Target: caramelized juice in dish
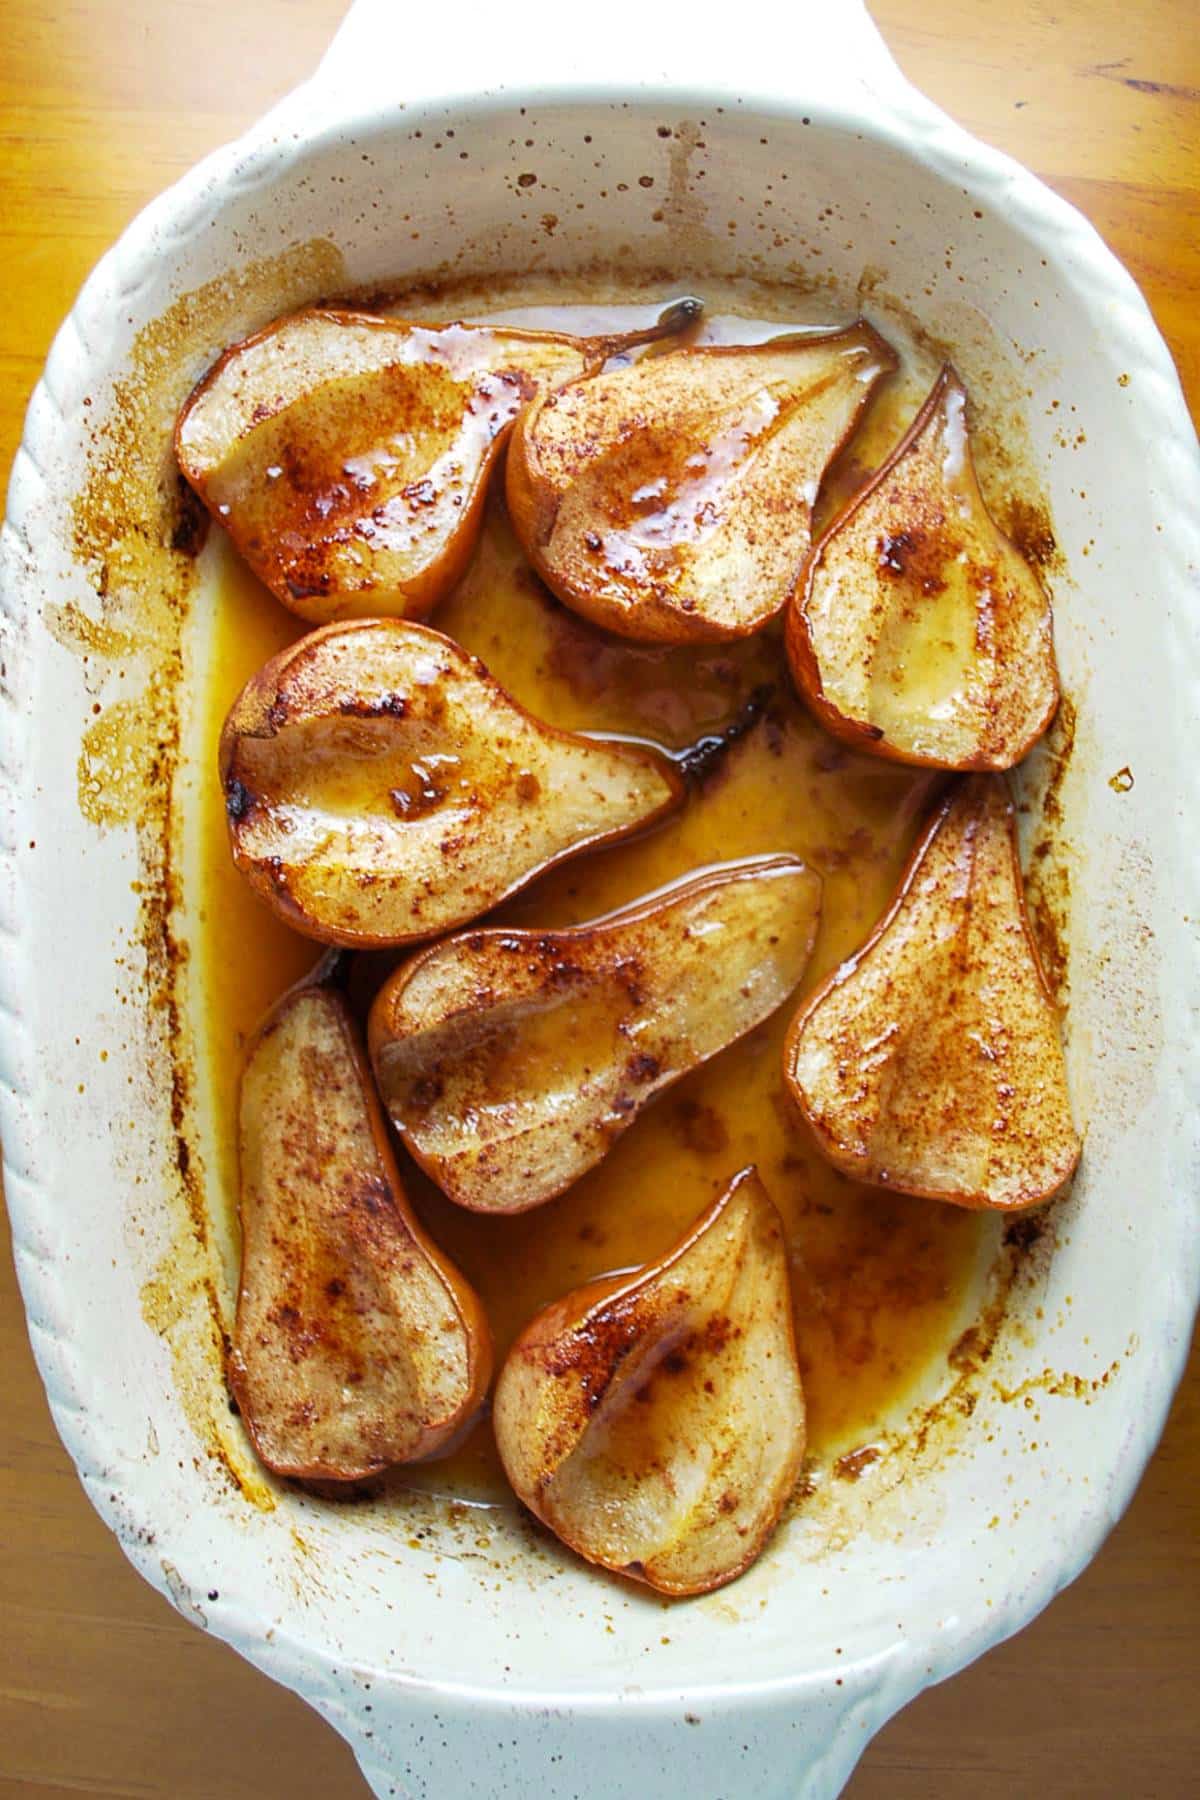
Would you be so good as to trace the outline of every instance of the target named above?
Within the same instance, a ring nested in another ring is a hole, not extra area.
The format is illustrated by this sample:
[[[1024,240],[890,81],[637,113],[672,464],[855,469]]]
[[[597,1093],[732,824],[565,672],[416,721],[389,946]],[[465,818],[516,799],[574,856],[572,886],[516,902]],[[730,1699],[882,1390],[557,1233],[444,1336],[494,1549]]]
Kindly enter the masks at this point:
[[[498,1361],[533,1312],[579,1283],[660,1257],[743,1166],[754,1163],[783,1218],[793,1260],[797,1335],[807,1395],[810,1453],[825,1458],[868,1440],[899,1409],[970,1318],[995,1237],[995,1222],[936,1202],[861,1187],[832,1170],[819,1155],[784,1088],[780,1061],[785,1030],[803,994],[863,941],[886,904],[938,779],[835,744],[808,716],[792,690],[778,627],[738,642],[697,648],[643,647],[604,634],[556,602],[526,565],[494,482],[482,541],[464,579],[427,621],[479,656],[503,686],[540,718],[568,728],[637,737],[682,754],[708,739],[683,809],[641,837],[567,862],[535,882],[486,922],[550,928],[593,919],[714,862],[779,851],[797,854],[823,877],[822,915],[813,955],[798,993],[774,1017],[677,1084],[649,1107],[599,1164],[562,1197],[518,1216],[484,1217],[454,1206],[401,1154],[401,1171],[424,1225],[477,1289],[493,1326]],[[321,953],[278,922],[231,867],[215,759],[221,722],[243,684],[271,654],[306,630],[218,543],[219,582],[205,725],[199,1023],[212,1099],[214,1207],[236,1211],[236,1091],[246,1042],[264,1011]],[[936,370],[909,347],[903,364],[825,487],[818,523],[899,438]],[[402,1472],[409,1484],[479,1501],[506,1493],[486,1417],[452,1455]],[[779,294],[748,318],[745,296],[709,293],[709,339],[753,341],[797,322],[797,307]],[[513,322],[586,332],[641,323],[668,294],[641,308],[560,305],[504,311]],[[488,308],[470,291],[399,309],[416,318],[481,318]],[[360,958],[354,990],[367,998],[399,953]],[[841,322],[828,307],[807,320],[826,326]]]

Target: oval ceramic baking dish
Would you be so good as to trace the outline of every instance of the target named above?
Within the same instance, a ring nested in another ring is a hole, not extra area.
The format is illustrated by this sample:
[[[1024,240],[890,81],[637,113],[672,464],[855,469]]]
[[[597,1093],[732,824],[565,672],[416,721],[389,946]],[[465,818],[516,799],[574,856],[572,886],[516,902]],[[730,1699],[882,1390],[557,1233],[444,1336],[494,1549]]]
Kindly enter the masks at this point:
[[[1197,1293],[1197,962],[1184,920],[1200,903],[1196,850],[1180,822],[1195,817],[1200,468],[1173,366],[1132,283],[1081,218],[1016,166],[969,139],[900,79],[860,5],[796,4],[781,21],[721,31],[715,9],[609,8],[598,32],[535,0],[516,33],[501,8],[459,7],[448,25],[380,0],[359,0],[315,80],[145,212],[99,267],[60,334],[31,407],[3,536],[3,1121],[7,1191],[32,1337],[59,1429],[94,1501],[141,1572],[188,1614],[303,1695],[349,1739],[376,1793],[497,1797],[542,1788],[590,1796],[835,1795],[873,1731],[904,1702],[1021,1626],[1082,1568],[1125,1505],[1157,1438],[1180,1368]],[[1025,429],[1064,563],[1054,582],[1063,684],[1078,708],[1075,744],[1035,763],[1025,794],[1035,815],[1051,781],[1071,902],[1067,1053],[1086,1144],[1083,1171],[1033,1253],[1009,1257],[1006,1300],[985,1367],[945,1370],[860,1483],[822,1481],[746,1579],[674,1611],[577,1566],[508,1514],[325,1505],[258,1476],[220,1378],[229,1254],[205,1183],[202,1095],[186,1077],[199,970],[164,984],[189,930],[189,869],[198,855],[195,774],[180,754],[208,645],[203,595],[160,530],[172,492],[167,430],[177,403],[223,344],[305,298],[429,272],[576,268],[601,262],[669,272],[690,286],[740,270],[778,281],[819,270],[832,316],[913,314],[952,349],[967,380],[1025,396]],[[1074,407],[1069,438],[1054,424],[1054,398]]]

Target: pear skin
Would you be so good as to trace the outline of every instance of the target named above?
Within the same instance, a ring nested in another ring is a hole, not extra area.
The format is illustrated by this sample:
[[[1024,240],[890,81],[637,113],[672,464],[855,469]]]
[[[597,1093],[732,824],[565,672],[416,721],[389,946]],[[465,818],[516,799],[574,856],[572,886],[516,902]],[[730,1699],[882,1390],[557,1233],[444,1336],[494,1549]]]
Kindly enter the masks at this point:
[[[506,475],[509,510],[515,530],[538,573],[566,605],[614,633],[645,642],[687,643],[748,636],[782,610],[810,544],[812,510],[826,467],[849,436],[879,379],[896,368],[896,355],[872,327],[861,321],[842,331],[791,335],[751,346],[728,345],[675,349],[621,367],[576,378],[541,396],[523,413],[510,445]]]
[[[310,982],[288,992],[264,1022],[251,1045],[241,1085],[240,1126],[242,1257],[240,1289],[228,1373],[234,1396],[261,1461],[278,1474],[309,1479],[350,1480],[435,1453],[469,1421],[487,1393],[492,1357],[490,1332],[478,1297],[419,1225],[405,1197],[360,1042],[344,999],[328,986]]]
[[[788,609],[786,642],[796,688],[820,723],[835,736],[863,750],[904,763],[960,770],[1005,770],[1019,761],[1047,728],[1060,700],[1050,602],[1036,572],[991,519],[975,473],[966,421],[967,390],[947,364],[903,440],[862,491],[852,499],[812,551]]]
[[[973,775],[957,783],[937,807],[902,876],[894,901],[860,951],[841,965],[807,1001],[789,1031],[784,1054],[784,1077],[827,1160],[857,1180],[974,1208],[1016,1210],[1040,1204],[1061,1189],[1074,1172],[1082,1147],[1071,1116],[1057,1010],[1047,987],[1026,913],[1012,802],[1003,776]]]
[[[517,1338],[497,1381],[492,1419],[503,1464],[518,1498],[569,1547],[588,1560],[676,1597],[708,1592],[738,1577],[754,1561],[772,1534],[800,1472],[805,1446],[805,1406],[795,1346],[788,1258],[781,1219],[752,1167],[740,1173],[672,1251],[640,1272],[578,1288],[537,1315]]]
[[[808,960],[819,916],[821,879],[798,859],[781,855],[718,865],[598,921],[555,932],[488,929],[449,938],[399,968],[383,986],[372,1008],[368,1040],[385,1107],[412,1155],[453,1201],[472,1210],[511,1213],[541,1205],[597,1164],[648,1104],[685,1074],[761,1023],[793,993]]]
[[[456,643],[424,626],[401,620],[362,620],[318,629],[275,657],[248,683],[224,722],[219,757],[233,859],[254,888],[292,928],[325,942],[361,948],[396,945],[436,936],[488,910],[560,859],[647,826],[681,803],[685,785],[667,757],[645,748],[593,740],[548,726],[525,711]]]

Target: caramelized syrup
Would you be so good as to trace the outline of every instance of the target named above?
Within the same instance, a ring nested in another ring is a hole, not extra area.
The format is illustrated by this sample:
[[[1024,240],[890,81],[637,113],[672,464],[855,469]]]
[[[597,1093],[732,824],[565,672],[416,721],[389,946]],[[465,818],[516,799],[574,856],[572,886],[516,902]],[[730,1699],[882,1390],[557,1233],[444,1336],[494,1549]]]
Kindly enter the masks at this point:
[[[793,1257],[797,1331],[808,1402],[810,1452],[824,1459],[869,1439],[911,1396],[972,1315],[995,1237],[993,1221],[937,1203],[860,1187],[832,1170],[816,1152],[781,1083],[781,1041],[799,998],[864,940],[886,903],[935,788],[930,775],[857,755],[828,738],[795,700],[777,631],[731,644],[690,649],[636,646],[605,635],[557,603],[528,569],[494,493],[482,541],[465,578],[429,621],[478,655],[502,684],[534,713],[559,726],[647,738],[679,753],[741,718],[747,725],[720,754],[703,759],[683,811],[641,838],[571,861],[537,881],[488,921],[554,927],[597,917],[706,864],[770,852],[795,852],[824,878],[822,916],[814,953],[799,992],[776,1016],[655,1101],[596,1168],[561,1198],[517,1217],[479,1217],[451,1204],[403,1157],[401,1170],[425,1225],[478,1289],[492,1323],[498,1359],[533,1312],[577,1284],[661,1256],[741,1167],[754,1162],[783,1219]],[[237,1082],[248,1036],[277,995],[315,961],[320,950],[280,925],[231,868],[215,762],[220,724],[242,685],[268,657],[305,630],[216,541],[208,551],[218,584],[199,763],[204,773],[195,1026],[209,1080],[212,1207],[235,1243]],[[822,494],[823,517],[895,443],[934,371],[912,351]],[[486,1418],[453,1454],[405,1472],[408,1483],[470,1500],[500,1499],[505,1491]],[[668,297],[654,294],[644,309],[557,306],[505,313],[513,322],[586,332],[637,324]],[[794,306],[770,324],[758,319],[713,319],[701,339],[753,341],[797,322]],[[480,317],[487,308],[470,294],[436,305],[440,316]],[[371,990],[395,958],[360,958],[360,981]]]

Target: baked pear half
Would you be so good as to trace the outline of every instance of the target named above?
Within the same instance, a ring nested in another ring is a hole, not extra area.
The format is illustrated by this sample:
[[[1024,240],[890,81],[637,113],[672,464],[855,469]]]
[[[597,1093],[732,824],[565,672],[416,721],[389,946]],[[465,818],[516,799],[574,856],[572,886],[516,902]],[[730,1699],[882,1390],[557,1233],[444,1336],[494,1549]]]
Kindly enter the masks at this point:
[[[507,497],[513,525],[535,568],[561,600],[596,623],[631,639],[675,643],[744,637],[758,630],[782,609],[809,547],[812,509],[826,466],[848,437],[880,378],[896,368],[896,355],[873,328],[861,320],[845,330],[793,334],[752,346],[710,346],[673,350],[569,381],[535,401],[520,419],[507,460]]]
[[[603,364],[616,351],[680,330],[699,315],[698,301],[671,307],[657,326],[622,337],[587,339],[489,324],[426,325],[360,311],[313,307],[284,318],[227,351],[189,397],[177,421],[175,444],[179,468],[257,574],[288,608],[314,623],[360,616],[422,616],[461,578],[478,537],[488,477],[518,414],[535,396]]]
[[[255,889],[292,928],[322,941],[356,947],[402,944],[450,930],[492,907],[560,859],[645,826],[681,802],[685,784],[667,757],[647,749],[586,738],[553,728],[524,711],[461,647],[431,629],[403,620],[375,620],[324,627],[277,655],[248,683],[224,722],[219,757],[233,859]]]
[[[677,1597],[704,1593],[735,1579],[754,1561],[771,1535],[798,1478],[805,1448],[805,1406],[795,1347],[788,1259],[782,1223],[754,1168],[741,1172],[675,1248],[636,1275],[601,1281],[575,1290],[537,1315],[518,1337],[496,1383],[493,1419],[500,1456],[516,1494],[564,1543],[586,1559]]]
[[[946,365],[901,444],[826,532],[806,564],[787,614],[786,646],[796,686],[818,721],[835,736],[861,749],[901,762],[960,770],[1005,770],[1016,764],[1048,727],[1060,700],[1050,601],[1036,573],[988,513],[973,465],[966,415],[967,393],[956,372]]]
[[[496,929],[466,933],[441,942],[397,970],[377,995],[368,1027],[371,1054],[386,1109],[412,1155],[453,1201],[472,1210],[511,1213],[534,1207],[560,1193],[597,1162],[658,1094],[772,1014],[796,988],[809,957],[819,916],[821,879],[796,858],[779,855],[720,865],[596,922],[554,932]]]
[[[405,1197],[356,1027],[341,995],[320,981],[291,990],[268,1016],[252,1043],[241,1083],[240,1136],[242,1263],[228,1380],[257,1452],[267,1467],[284,1476],[350,1481],[436,1452],[470,1420],[486,1394],[492,1363],[491,1337],[480,1302],[464,1278],[421,1229]]]
[[[1073,1175],[1081,1150],[1069,1102],[1057,1009],[1047,987],[1026,914],[1012,803],[1004,777],[978,774],[959,781],[937,808],[902,876],[895,898],[868,941],[809,998],[790,1029],[784,1055],[784,1077],[827,1159],[857,1180],[974,1208],[1017,1210],[1045,1202]]]

